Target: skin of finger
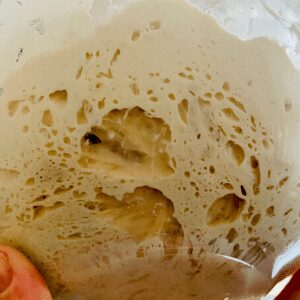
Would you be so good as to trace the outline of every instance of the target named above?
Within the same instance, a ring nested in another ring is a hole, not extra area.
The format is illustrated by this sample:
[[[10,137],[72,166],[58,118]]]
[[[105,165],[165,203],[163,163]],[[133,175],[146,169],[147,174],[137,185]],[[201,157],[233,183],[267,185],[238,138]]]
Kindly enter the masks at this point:
[[[300,268],[293,276],[291,280],[280,294],[281,295],[277,296],[275,300],[300,300]]]
[[[8,246],[0,246],[0,253],[4,253],[7,257],[12,270],[12,279],[9,285],[0,295],[0,300],[52,300],[51,295],[43,278],[27,258],[22,254],[16,250]]]

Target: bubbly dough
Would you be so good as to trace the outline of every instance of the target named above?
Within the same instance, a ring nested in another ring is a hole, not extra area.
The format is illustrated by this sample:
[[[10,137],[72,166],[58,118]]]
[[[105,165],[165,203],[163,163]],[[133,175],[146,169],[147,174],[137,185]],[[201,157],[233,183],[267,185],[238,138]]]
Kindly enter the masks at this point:
[[[292,146],[300,125],[294,122],[300,105],[299,75],[292,66],[283,50],[271,41],[260,39],[244,42],[226,33],[210,18],[182,1],[153,0],[134,3],[94,32],[93,36],[70,47],[33,59],[6,81],[0,103],[1,134],[0,169],[1,210],[0,215],[0,241],[20,248],[37,264],[49,283],[54,295],[78,293],[90,299],[105,295],[106,299],[134,299],[135,295],[148,299],[154,299],[153,291],[144,287],[152,284],[161,289],[165,299],[175,299],[170,289],[182,299],[202,295],[195,285],[201,278],[208,289],[216,284],[212,279],[223,263],[221,255],[244,261],[244,266],[225,261],[225,271],[231,279],[220,284],[220,294],[206,295],[217,299],[227,293],[237,296],[265,292],[269,286],[261,276],[270,276],[273,260],[289,243],[298,237],[300,206],[295,204],[299,195],[300,164],[294,163],[295,154]],[[173,286],[166,283],[170,270],[175,270],[178,282]],[[181,279],[194,284],[178,290]],[[151,258],[151,251],[160,253],[160,259]],[[189,264],[183,266],[180,257]],[[113,294],[118,287],[120,294]],[[286,98],[290,104],[286,110]]]

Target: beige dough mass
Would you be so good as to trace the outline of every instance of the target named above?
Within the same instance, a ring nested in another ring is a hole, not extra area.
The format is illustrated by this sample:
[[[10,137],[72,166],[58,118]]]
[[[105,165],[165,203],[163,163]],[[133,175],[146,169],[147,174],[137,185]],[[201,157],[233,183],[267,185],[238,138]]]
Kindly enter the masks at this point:
[[[229,265],[226,275],[220,277],[233,291],[233,295],[240,295],[238,283],[261,293],[269,287],[261,278],[270,276],[274,259],[299,233],[299,186],[299,164],[294,164],[291,144],[297,133],[296,111],[300,111],[299,75],[278,45],[264,38],[245,42],[224,32],[211,18],[181,1],[155,0],[136,2],[96,30],[92,37],[56,52],[33,59],[6,81],[0,103],[0,133],[1,137],[0,162],[0,241],[21,248],[38,266],[51,286],[53,294],[77,293],[91,299],[100,295],[106,299],[128,299],[138,291],[141,299],[155,299],[149,286],[162,276],[182,257],[190,263],[173,272],[183,282],[188,271],[203,279],[208,272],[216,272],[222,263],[220,255],[232,256],[254,266],[254,270],[244,266]],[[176,295],[182,297],[199,293],[193,284],[179,288]],[[165,266],[151,275],[151,268],[160,263]],[[132,270],[122,269],[123,262],[132,262]],[[176,299],[166,281],[169,292],[164,299]],[[118,289],[119,295],[109,294]],[[206,278],[208,285],[214,283]]]

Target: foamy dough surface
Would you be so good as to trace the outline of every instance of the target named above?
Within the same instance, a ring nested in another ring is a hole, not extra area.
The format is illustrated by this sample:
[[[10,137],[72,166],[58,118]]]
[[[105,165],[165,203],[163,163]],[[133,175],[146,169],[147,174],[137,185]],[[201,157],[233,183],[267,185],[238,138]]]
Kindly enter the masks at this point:
[[[153,286],[160,287],[165,298],[213,296],[203,293],[218,282],[220,289],[219,293],[214,289],[215,298],[230,293],[234,298],[267,291],[273,260],[293,241],[299,238],[299,166],[298,150],[300,78],[283,51],[273,42],[262,38],[244,42],[226,33],[208,16],[180,1],[154,1],[136,2],[96,30],[92,37],[56,52],[33,59],[6,80],[0,104],[0,129],[1,241],[21,248],[38,266],[48,281],[54,294],[75,293],[91,299],[101,296],[107,299],[132,299],[136,297],[153,300]],[[224,264],[220,254],[244,261],[243,265],[229,261]],[[173,269],[175,286],[168,281]],[[205,288],[197,289],[199,282],[206,282]],[[224,277],[219,269],[225,267]]]

